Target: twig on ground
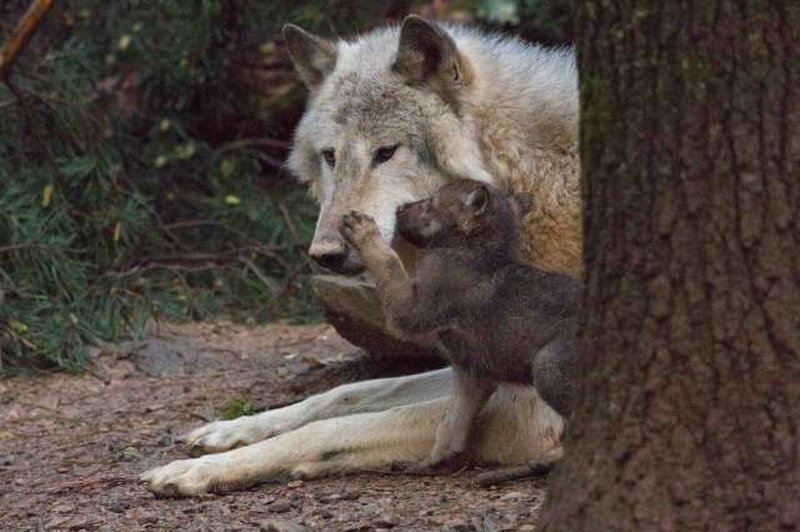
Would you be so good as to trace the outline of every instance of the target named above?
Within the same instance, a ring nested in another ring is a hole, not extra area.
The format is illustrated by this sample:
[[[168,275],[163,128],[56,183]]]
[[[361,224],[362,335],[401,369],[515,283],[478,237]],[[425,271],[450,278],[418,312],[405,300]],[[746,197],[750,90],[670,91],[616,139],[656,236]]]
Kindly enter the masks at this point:
[[[506,467],[487,471],[478,475],[476,482],[480,487],[486,487],[508,481],[541,476],[547,474],[551,468],[553,464],[544,464],[536,462],[531,462],[524,465]]]
[[[45,15],[49,12],[53,4],[53,0],[34,0],[29,8],[0,51],[0,80],[5,79],[9,69],[16,60],[37,29]]]
[[[60,493],[65,491],[78,490],[100,484],[105,486],[112,485],[116,485],[134,482],[137,477],[133,475],[101,474],[92,475],[74,480],[72,480],[58,484],[46,490],[46,493],[51,494]]]

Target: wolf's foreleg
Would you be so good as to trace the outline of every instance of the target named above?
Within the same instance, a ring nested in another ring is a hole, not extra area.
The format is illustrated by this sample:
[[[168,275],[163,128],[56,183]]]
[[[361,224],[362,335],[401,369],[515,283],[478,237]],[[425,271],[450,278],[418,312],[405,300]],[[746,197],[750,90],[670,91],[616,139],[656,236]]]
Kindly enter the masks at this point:
[[[424,403],[393,408],[382,412],[358,414],[313,422],[293,431],[250,445],[222,453],[208,455],[195,459],[179,460],[145,473],[141,478],[153,492],[164,495],[196,495],[211,491],[222,492],[251,485],[268,480],[289,477],[311,478],[331,473],[379,468],[395,463],[418,463],[427,457],[434,442],[436,427],[447,407],[448,399],[435,399]]]
[[[186,436],[185,444],[191,455],[215,453],[250,444],[296,429],[313,421],[358,413],[383,411],[390,408],[448,396],[452,388],[452,372],[450,367],[438,370],[398,377],[368,380],[342,385],[325,392],[311,396],[295,404],[250,416],[245,416],[229,421],[216,421],[194,430]]]

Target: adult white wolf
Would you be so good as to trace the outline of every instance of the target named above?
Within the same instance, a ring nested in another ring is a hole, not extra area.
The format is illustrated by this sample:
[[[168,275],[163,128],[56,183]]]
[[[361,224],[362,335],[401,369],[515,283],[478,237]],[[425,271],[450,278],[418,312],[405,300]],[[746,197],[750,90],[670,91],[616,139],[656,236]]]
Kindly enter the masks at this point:
[[[289,24],[284,32],[298,71],[311,91],[307,111],[298,127],[289,166],[311,189],[321,207],[310,255],[324,267],[345,274],[361,271],[361,261],[337,231],[341,215],[354,208],[375,218],[385,239],[394,238],[396,207],[428,196],[453,175],[476,178],[510,190],[531,192],[536,204],[528,219],[526,241],[530,260],[537,265],[578,275],[581,269],[581,231],[577,144],[578,97],[575,61],[571,49],[548,50],[510,38],[488,35],[460,26],[440,26],[411,15],[398,27],[383,28],[349,41],[329,42]],[[372,380],[343,386],[288,407],[230,421],[218,421],[194,431],[186,438],[190,450],[209,455],[175,462],[142,475],[151,489],[159,493],[188,495],[234,488],[285,475],[310,477],[327,473],[376,468],[399,462],[421,463],[429,456],[450,392],[450,369],[406,377]],[[482,411],[467,452],[474,461],[500,464],[549,459],[559,455],[563,420],[528,387],[508,386],[500,388]]]

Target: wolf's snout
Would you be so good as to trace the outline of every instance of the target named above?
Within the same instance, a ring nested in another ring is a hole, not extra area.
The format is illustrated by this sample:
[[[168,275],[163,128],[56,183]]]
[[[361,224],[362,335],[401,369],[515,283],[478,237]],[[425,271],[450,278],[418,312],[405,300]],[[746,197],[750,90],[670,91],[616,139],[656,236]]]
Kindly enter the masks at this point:
[[[321,267],[336,271],[339,266],[347,259],[347,253],[346,244],[343,240],[331,238],[326,238],[312,243],[309,249],[309,254],[313,260],[317,262]]]
[[[361,271],[363,267],[354,250],[349,247],[343,239],[329,237],[322,240],[312,242],[309,251],[310,257],[321,267],[327,270],[344,275],[352,275]]]

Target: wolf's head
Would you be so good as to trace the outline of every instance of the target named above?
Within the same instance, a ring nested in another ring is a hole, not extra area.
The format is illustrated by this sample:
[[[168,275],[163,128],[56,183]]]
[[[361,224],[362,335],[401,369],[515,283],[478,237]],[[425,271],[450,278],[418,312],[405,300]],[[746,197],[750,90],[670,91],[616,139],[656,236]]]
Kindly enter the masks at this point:
[[[395,235],[397,208],[402,204],[427,197],[447,181],[449,175],[481,175],[483,166],[474,123],[465,118],[464,108],[473,78],[472,68],[450,35],[441,28],[418,17],[410,16],[401,26],[378,30],[353,41],[329,42],[292,25],[285,26],[284,34],[297,70],[310,90],[308,108],[296,130],[294,146],[288,161],[289,167],[300,179],[309,183],[311,192],[321,205],[314,238],[308,253],[323,267],[344,274],[355,274],[363,268],[360,258],[338,232],[341,215],[353,209],[369,214],[375,219],[384,238],[390,242]]]
[[[532,200],[530,193],[506,194],[495,186],[469,179],[455,179],[444,185],[429,198],[406,204],[397,209],[398,231],[407,240],[418,247],[425,248],[502,246],[511,249],[517,245],[522,218],[530,211]],[[512,253],[518,250],[509,249]]]

